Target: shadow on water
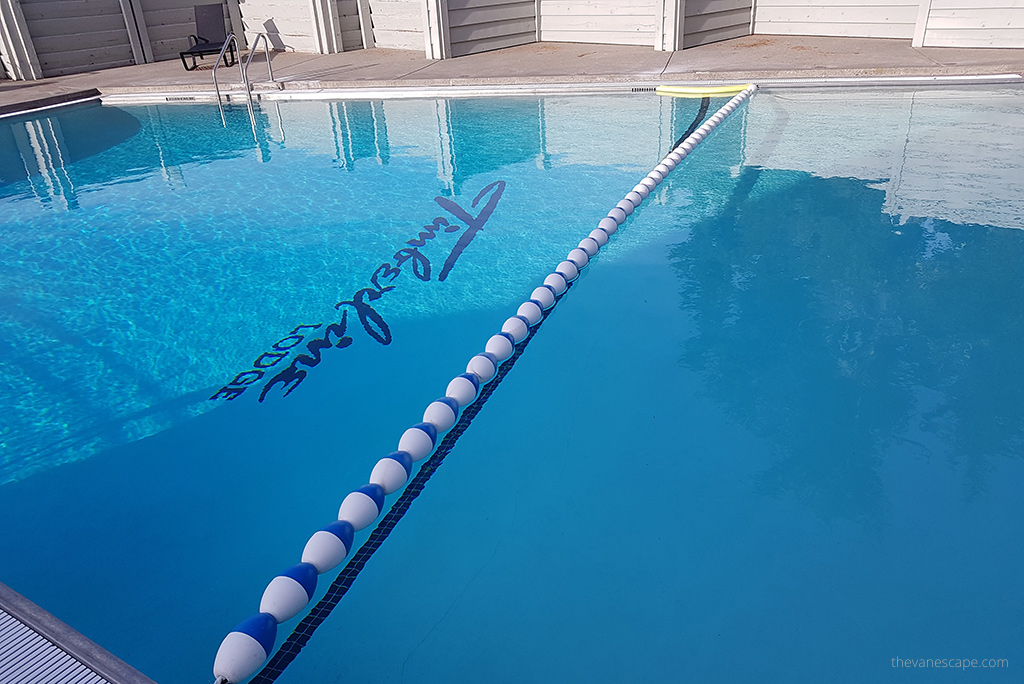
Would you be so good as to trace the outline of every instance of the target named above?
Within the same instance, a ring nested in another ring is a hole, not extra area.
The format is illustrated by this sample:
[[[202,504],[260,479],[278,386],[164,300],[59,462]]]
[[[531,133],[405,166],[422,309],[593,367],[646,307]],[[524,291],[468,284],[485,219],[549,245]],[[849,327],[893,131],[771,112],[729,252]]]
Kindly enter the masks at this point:
[[[877,522],[886,510],[880,466],[897,448],[918,458],[944,457],[960,479],[968,502],[984,494],[994,458],[1020,458],[1024,428],[1024,388],[1012,379],[1024,376],[1024,365],[1018,347],[1024,333],[1024,283],[1019,266],[1024,258],[1024,236],[1018,231],[916,219],[896,228],[882,210],[883,192],[862,181],[744,167],[728,206],[718,217],[696,225],[689,241],[672,247],[671,260],[683,284],[681,305],[699,332],[685,343],[681,363],[702,375],[708,395],[734,420],[773,445],[778,457],[757,477],[756,489],[772,497],[794,497],[825,518]]]
[[[148,187],[140,182],[130,193],[111,193],[112,200],[97,201],[108,188],[156,176],[168,187],[181,188],[188,184],[182,169],[188,163],[200,165],[248,154],[257,145],[246,108],[228,110],[226,130],[213,107],[189,105],[133,107],[130,111],[93,104],[58,109],[36,118],[18,117],[0,123],[0,198],[34,198],[46,212],[9,215],[2,225],[4,242],[0,255],[4,268],[0,282],[0,340],[7,386],[0,393],[5,418],[0,429],[0,483],[32,471],[42,463],[75,454],[87,454],[136,439],[202,411],[211,381],[199,374],[189,375],[183,387],[165,365],[178,352],[145,340],[177,338],[186,358],[201,358],[202,347],[189,349],[177,324],[199,305],[194,299],[168,297],[168,292],[186,293],[192,280],[182,266],[187,257],[207,248],[204,233],[180,233],[189,207],[173,204],[168,208],[171,224],[163,224],[148,215]],[[260,144],[271,150],[270,120],[264,112],[257,112]],[[125,205],[135,207],[128,217],[148,216],[129,226],[109,222],[106,217],[126,211]],[[84,207],[78,201],[94,192]]]
[[[132,112],[116,107],[89,103],[55,110],[43,116],[14,118],[0,122],[0,198],[24,191],[17,183],[28,181],[30,192],[44,202],[56,202],[70,209],[77,209],[77,195],[86,187],[134,180],[159,172],[166,174],[187,163],[204,163],[239,156],[258,146],[245,106],[226,108],[226,128],[218,116],[212,116],[208,106],[183,104],[170,107],[150,106],[133,108]],[[256,110],[258,143],[267,155],[271,128],[269,117],[264,111]]]
[[[20,180],[39,173],[37,164],[64,165],[72,164],[123,143],[141,131],[140,121],[121,109],[102,106],[96,102],[72,107],[58,109],[42,117],[14,117],[0,122],[0,186]]]

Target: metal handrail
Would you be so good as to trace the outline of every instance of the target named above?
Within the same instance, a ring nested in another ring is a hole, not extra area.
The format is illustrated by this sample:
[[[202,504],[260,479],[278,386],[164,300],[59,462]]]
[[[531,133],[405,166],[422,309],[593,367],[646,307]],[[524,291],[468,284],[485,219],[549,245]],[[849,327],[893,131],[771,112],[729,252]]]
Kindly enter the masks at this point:
[[[269,50],[269,43],[266,34],[262,33],[258,33],[254,40],[248,56],[243,67],[240,68],[243,84],[247,98],[247,105],[254,139],[259,149],[259,139],[256,128],[256,119],[251,86],[248,80],[247,71],[252,58],[257,51],[259,42],[261,38],[263,39],[266,57],[271,81],[274,82]]]
[[[269,47],[269,41],[266,33],[258,33],[254,40],[252,47],[243,67],[241,69],[242,78],[247,92],[252,91],[247,76],[247,71],[252,58],[257,50],[260,39],[262,38],[264,46],[269,75],[271,83],[276,83],[273,75]]]
[[[266,34],[261,32],[256,35],[249,53],[244,65],[241,69],[242,78],[247,97],[248,110],[254,138],[259,150],[259,139],[256,128],[256,120],[252,92],[252,88],[247,76],[247,71],[252,58],[257,51],[260,39],[262,39],[264,46],[270,80],[272,83],[276,83],[273,75],[269,47],[269,40]],[[261,154],[261,161],[264,161]]]
[[[223,60],[224,54],[230,43],[234,41],[236,54],[240,55],[238,43],[234,33],[230,32],[225,40],[213,69],[213,76],[214,84],[223,124],[226,128],[226,118],[225,120],[217,76],[217,69]],[[245,76],[240,58],[238,59],[240,74],[244,84]]]
[[[247,71],[253,56],[257,50],[260,39],[263,39],[269,74],[271,82],[276,83],[273,75],[270,57],[269,40],[265,33],[258,33],[254,40],[248,56],[244,63],[239,57],[238,62],[241,81],[246,93],[248,111],[254,140],[259,148],[259,139],[257,131],[255,111],[251,89],[251,85],[248,79]],[[213,70],[213,79],[220,113],[224,127],[226,128],[226,120],[216,72],[229,45],[233,42],[238,53],[240,53],[236,36],[233,32],[228,34],[220,52]]]

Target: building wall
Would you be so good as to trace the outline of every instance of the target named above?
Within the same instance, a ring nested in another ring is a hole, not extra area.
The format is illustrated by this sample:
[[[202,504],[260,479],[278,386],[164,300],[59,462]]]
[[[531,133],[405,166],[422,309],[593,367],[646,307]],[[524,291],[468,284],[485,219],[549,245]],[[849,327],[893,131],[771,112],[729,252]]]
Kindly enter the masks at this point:
[[[322,54],[362,48],[357,0],[314,0],[323,14],[319,22],[311,0],[240,0],[239,5],[245,27],[246,43],[251,46],[259,32],[267,34],[272,50],[279,50]],[[329,36],[319,35],[321,31],[333,35]],[[340,44],[336,39],[340,35]]]
[[[654,0],[539,0],[540,41],[573,42],[652,46],[654,42],[660,4]]]
[[[154,61],[159,61],[178,58],[179,52],[189,47],[188,36],[196,32],[194,4],[215,4],[204,0],[137,0],[141,6],[143,18],[145,22]],[[226,33],[232,31],[225,7],[224,17]]]
[[[1012,0],[932,0],[923,31],[923,47],[973,47],[996,48],[1024,48],[1024,3]]]
[[[683,48],[687,48],[742,36],[749,35],[751,31],[752,0],[684,0]]]
[[[423,51],[425,46],[424,25],[424,11],[418,0],[371,0],[370,5],[374,40],[377,47]]]
[[[118,0],[21,0],[21,6],[43,76],[56,76],[134,64],[133,55],[124,17]]]
[[[222,0],[226,25],[250,45],[258,32],[267,32],[273,49],[315,53],[337,52],[370,46],[421,51],[437,59],[539,41],[655,46],[659,50],[680,49],[748,34],[752,0]],[[31,79],[176,58],[195,29],[193,4],[212,0],[0,0],[0,57],[8,78]],[[753,12],[753,33],[913,39],[914,46],[1024,48],[1024,0],[756,0]],[[366,25],[360,25],[360,6]]]
[[[0,62],[7,77],[16,80],[32,80],[43,77],[20,4],[11,0],[0,0]]]
[[[258,33],[266,33],[273,49],[277,50],[318,53],[318,44],[316,38],[311,3],[307,0],[305,2],[292,0],[241,0],[240,4],[245,30],[246,41],[250,46]]]
[[[848,37],[895,38],[912,39],[920,5],[918,0],[757,0],[754,19],[754,34],[806,35]]]
[[[17,60],[7,68],[17,78],[33,78],[69,74],[178,58],[178,53],[189,46],[188,35],[196,33],[194,4],[221,4],[225,30],[241,34],[242,28],[237,0],[0,0],[0,37],[7,36],[10,40],[0,41],[0,49],[5,60]],[[29,75],[35,62],[41,68]]]
[[[447,0],[452,57],[534,42],[537,38],[536,0]]]
[[[337,13],[340,18],[340,29],[343,47],[345,51],[360,49],[364,47],[362,42],[357,0],[338,0],[336,3]]]

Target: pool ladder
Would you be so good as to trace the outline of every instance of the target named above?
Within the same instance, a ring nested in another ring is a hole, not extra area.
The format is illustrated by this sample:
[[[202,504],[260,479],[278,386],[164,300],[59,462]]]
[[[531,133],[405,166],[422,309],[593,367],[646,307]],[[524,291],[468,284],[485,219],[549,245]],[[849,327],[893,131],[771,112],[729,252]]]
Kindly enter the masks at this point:
[[[254,136],[256,136],[256,127],[254,107],[252,95],[252,86],[248,79],[247,71],[253,57],[257,50],[261,38],[264,46],[270,81],[276,84],[273,74],[269,48],[269,40],[266,34],[261,32],[257,34],[244,65],[240,58],[238,62],[241,80],[247,96],[248,109]],[[226,120],[223,108],[223,102],[220,91],[217,76],[217,70],[222,62],[224,55],[230,44],[234,43],[236,54],[241,55],[241,51],[235,33],[229,33],[219,54],[213,69],[213,79],[219,108],[223,124],[226,128]]]

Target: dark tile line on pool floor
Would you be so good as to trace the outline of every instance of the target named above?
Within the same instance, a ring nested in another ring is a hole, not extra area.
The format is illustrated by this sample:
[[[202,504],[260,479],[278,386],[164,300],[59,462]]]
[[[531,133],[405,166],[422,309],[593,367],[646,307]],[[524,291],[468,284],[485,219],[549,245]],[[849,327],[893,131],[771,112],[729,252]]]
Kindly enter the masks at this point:
[[[433,474],[440,466],[492,394],[511,370],[548,317],[555,310],[553,306],[544,311],[540,322],[531,328],[526,338],[516,346],[514,354],[500,366],[494,379],[483,387],[477,400],[465,409],[458,422],[444,438],[439,447],[404,490],[402,494],[332,583],[324,596],[299,623],[264,668],[250,680],[250,684],[269,684],[275,681],[307,643],[317,629],[343,598],[367,562],[380,547],[422,491]],[[556,298],[555,306],[575,284],[570,282],[564,292]]]

